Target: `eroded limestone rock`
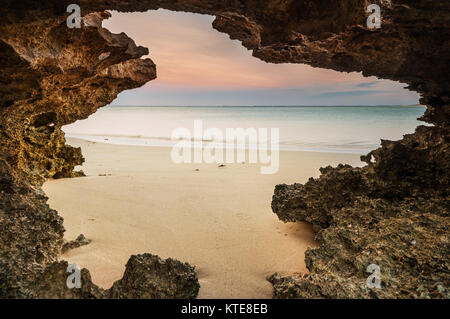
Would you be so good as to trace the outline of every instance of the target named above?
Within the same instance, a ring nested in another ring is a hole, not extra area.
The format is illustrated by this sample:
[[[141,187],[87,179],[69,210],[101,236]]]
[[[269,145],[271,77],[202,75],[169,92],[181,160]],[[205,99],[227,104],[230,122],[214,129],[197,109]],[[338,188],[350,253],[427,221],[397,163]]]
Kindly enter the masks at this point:
[[[449,171],[450,155],[448,151],[449,135],[443,128],[419,127],[415,134],[406,136],[401,142],[383,141],[381,148],[362,157],[369,164],[361,169],[341,165],[336,168],[321,169],[321,178],[311,179],[305,184],[277,185],[271,207],[282,221],[309,221],[318,232],[316,238],[320,244],[319,248],[308,250],[304,256],[310,275],[287,278],[272,278],[275,287],[274,296],[278,298],[329,298],[333,297],[352,298],[449,298],[450,271],[449,212],[450,205],[449,186]],[[382,289],[367,289],[366,280],[369,275],[366,271],[369,264],[377,264],[381,269]],[[435,134],[437,129],[444,135]],[[375,162],[370,161],[373,155]]]
[[[422,95],[421,102],[428,108],[422,119],[434,126],[422,126],[399,142],[383,141],[382,147],[362,158],[369,164],[361,169],[344,166],[323,169],[321,178],[302,185],[276,187],[272,208],[284,221],[306,220],[314,223],[320,247],[307,252],[306,259],[310,273],[304,278],[278,278],[275,282],[275,297],[448,297],[449,251],[447,231],[449,224],[449,162],[450,74],[450,5],[449,0],[372,0],[382,8],[382,28],[375,31],[366,29],[366,1],[354,0],[333,1],[329,0],[256,0],[234,1],[204,0],[101,0],[97,1],[77,0],[85,20],[81,29],[67,29],[65,22],[67,6],[71,0],[27,1],[4,0],[0,9],[0,140],[0,297],[37,297],[45,286],[47,296],[95,298],[97,289],[89,288],[77,297],[56,286],[36,283],[38,276],[57,276],[64,268],[56,261],[63,243],[62,219],[46,203],[46,199],[39,187],[49,177],[73,177],[73,168],[83,162],[81,150],[65,144],[62,126],[87,117],[99,108],[112,102],[119,92],[140,86],[156,77],[156,67],[150,59],[140,59],[149,52],[138,46],[124,34],[112,34],[101,26],[101,21],[110,15],[103,10],[142,11],[159,8],[215,15],[213,27],[239,40],[259,58],[272,63],[305,63],[313,66],[401,81]],[[385,288],[376,291],[364,289],[365,267],[368,262],[380,262]]]
[[[150,254],[144,254],[140,255],[133,255],[127,263],[124,275],[121,279],[113,284],[108,293],[109,298],[122,299],[192,299],[197,297],[200,286],[198,282],[198,279],[193,267],[188,264],[170,258],[163,260],[157,256]]]
[[[61,252],[63,253],[69,250],[77,248],[83,246],[87,245],[92,241],[88,239],[82,234],[80,234],[75,240],[69,241],[65,241],[62,247]]]
[[[68,286],[67,281],[73,281],[74,269],[70,267],[67,261],[54,262],[44,267],[39,264],[34,264],[27,275],[29,279],[20,286],[20,294],[12,295],[2,294],[2,297],[37,298],[48,298],[53,299],[57,298],[72,299],[96,299],[115,298],[126,299],[135,298],[158,299],[181,298],[196,298],[199,288],[198,279],[193,267],[188,264],[172,259],[163,260],[156,256],[148,254],[131,256],[127,264],[123,278],[118,281],[108,290],[104,290],[93,283],[89,271],[84,268],[79,270],[79,287]]]

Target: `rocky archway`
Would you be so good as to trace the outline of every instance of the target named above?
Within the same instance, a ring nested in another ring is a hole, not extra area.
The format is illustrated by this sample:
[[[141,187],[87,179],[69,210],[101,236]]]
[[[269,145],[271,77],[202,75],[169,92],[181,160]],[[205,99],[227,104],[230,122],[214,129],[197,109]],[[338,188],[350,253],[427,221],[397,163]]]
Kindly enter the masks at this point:
[[[150,59],[139,59],[148,52],[123,34],[114,35],[101,27],[101,20],[108,15],[104,10],[141,11],[160,8],[215,15],[214,28],[240,40],[258,58],[271,63],[290,62],[343,71],[361,71],[366,75],[404,82],[422,95],[421,103],[428,106],[422,119],[434,125],[417,127],[416,132],[397,142],[383,141],[382,147],[362,158],[368,163],[363,169],[344,166],[323,169],[321,178],[302,184],[276,186],[272,207],[274,211],[284,221],[306,220],[313,223],[318,231],[319,248],[307,251],[306,260],[311,274],[303,278],[272,278],[276,297],[448,297],[448,218],[450,81],[449,68],[450,4],[446,1],[373,0],[382,7],[383,26],[374,32],[365,27],[367,1],[358,0],[334,1],[255,0],[247,1],[188,0],[182,1],[78,1],[84,17],[84,28],[68,29],[65,23],[66,9],[71,1],[19,2],[7,0],[0,9],[3,19],[0,23],[0,68],[2,75],[0,86],[0,189],[1,193],[0,206],[0,295],[7,297],[91,297],[118,296],[118,291],[105,293],[93,285],[85,285],[81,292],[66,291],[64,278],[65,263],[55,261],[60,253],[64,229],[61,218],[49,208],[40,187],[47,177],[73,177],[73,168],[83,161],[81,150],[66,146],[61,126],[87,117],[100,107],[108,104],[122,91],[140,86],[156,77],[156,67]],[[365,266],[375,262],[382,268],[383,290],[370,290],[365,287]],[[131,269],[154,260],[130,258]],[[89,273],[84,271],[85,280],[89,282]],[[126,291],[127,278],[122,281]]]

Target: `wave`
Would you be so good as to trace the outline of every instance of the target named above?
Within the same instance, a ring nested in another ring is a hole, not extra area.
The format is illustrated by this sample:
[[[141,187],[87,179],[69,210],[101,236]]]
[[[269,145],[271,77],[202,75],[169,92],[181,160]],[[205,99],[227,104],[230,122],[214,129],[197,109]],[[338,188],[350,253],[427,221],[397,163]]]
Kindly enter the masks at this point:
[[[149,137],[141,135],[122,135],[118,134],[98,135],[74,134],[66,133],[67,137],[93,142],[110,144],[139,146],[158,147],[172,147],[181,141],[188,142],[200,142],[208,144],[213,143],[222,144],[227,149],[236,148],[235,144],[229,143],[224,143],[224,141],[208,139],[182,139],[174,140],[169,137]],[[324,142],[314,142],[292,141],[280,141],[279,145],[279,149],[285,151],[297,151],[320,152],[343,153],[364,154],[380,145],[373,144],[362,141],[349,141],[338,144],[332,144]],[[255,144],[251,144],[245,143],[244,149],[263,149],[267,148],[267,143]]]

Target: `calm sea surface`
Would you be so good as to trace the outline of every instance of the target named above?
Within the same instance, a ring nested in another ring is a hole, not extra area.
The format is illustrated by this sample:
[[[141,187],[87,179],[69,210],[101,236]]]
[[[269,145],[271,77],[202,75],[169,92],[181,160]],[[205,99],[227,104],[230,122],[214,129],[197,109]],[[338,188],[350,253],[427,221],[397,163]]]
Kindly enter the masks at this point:
[[[225,133],[225,128],[279,128],[280,136],[280,150],[359,153],[363,154],[379,146],[381,139],[398,140],[405,134],[412,133],[417,125],[425,123],[416,120],[426,111],[424,106],[322,106],[272,107],[159,107],[109,106],[99,110],[87,119],[64,127],[67,136],[80,138],[92,141],[119,144],[154,146],[172,146],[177,142],[170,140],[174,129],[183,127],[193,131],[194,120],[202,120],[204,128],[218,128]]]

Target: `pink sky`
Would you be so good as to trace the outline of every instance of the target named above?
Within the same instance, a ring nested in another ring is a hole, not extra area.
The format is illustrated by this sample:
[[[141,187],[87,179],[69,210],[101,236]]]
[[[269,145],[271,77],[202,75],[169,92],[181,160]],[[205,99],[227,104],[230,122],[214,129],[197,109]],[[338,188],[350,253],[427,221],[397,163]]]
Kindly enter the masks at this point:
[[[233,41],[225,34],[212,30],[211,23],[214,17],[201,15],[158,10],[144,13],[122,13],[112,12],[113,17],[104,22],[104,26],[114,33],[124,32],[135,40],[136,44],[149,48],[151,57],[157,66],[158,78],[139,89],[122,93],[114,104],[131,105],[265,105],[299,105],[334,104],[338,105],[351,104],[417,104],[418,94],[404,90],[402,84],[374,78],[365,78],[359,73],[343,73],[296,64],[268,64],[251,56],[251,52],[242,47],[239,41]]]

